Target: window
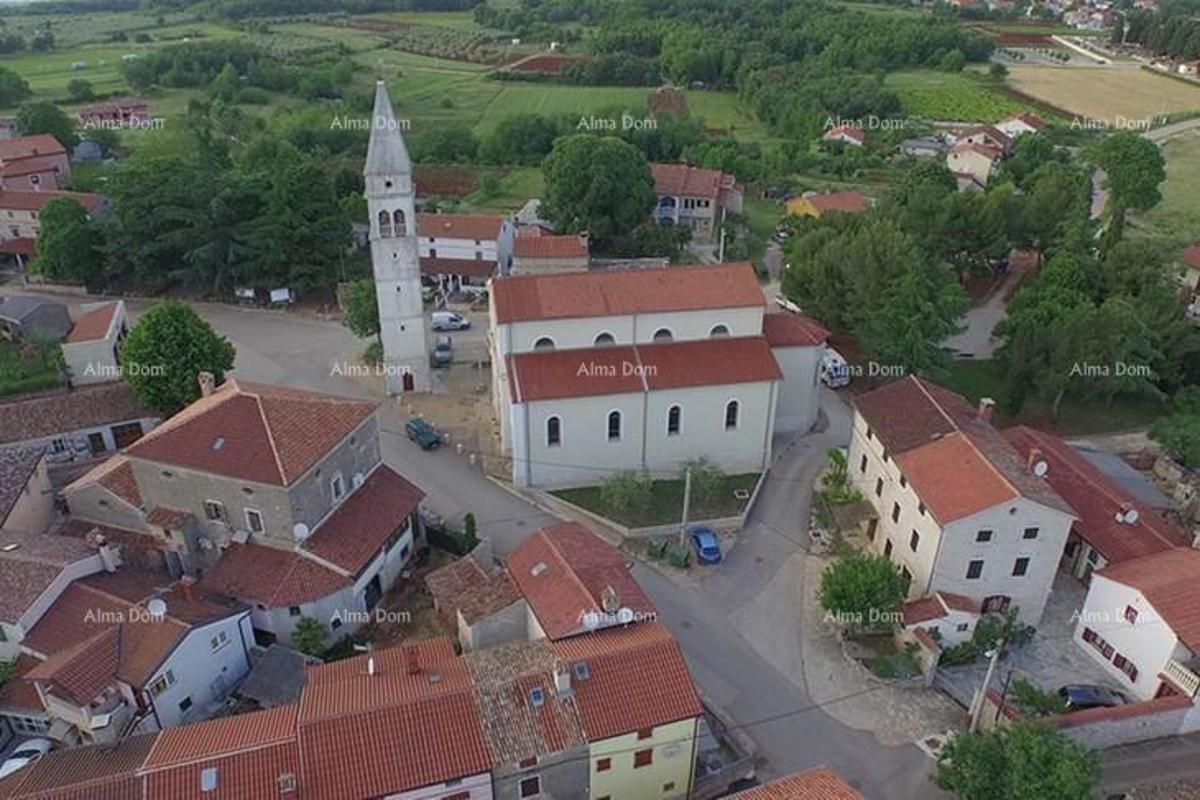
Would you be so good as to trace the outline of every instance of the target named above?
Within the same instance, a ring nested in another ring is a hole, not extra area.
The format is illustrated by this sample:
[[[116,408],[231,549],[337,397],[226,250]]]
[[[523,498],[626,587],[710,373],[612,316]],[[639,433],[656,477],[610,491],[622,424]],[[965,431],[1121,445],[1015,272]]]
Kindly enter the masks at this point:
[[[335,631],[339,629],[343,624],[340,616],[335,614],[330,621],[330,628]]]
[[[611,758],[602,758],[597,760],[596,765],[596,772],[602,772],[607,771],[611,769]]]
[[[179,702],[178,707],[181,712],[185,712],[189,710],[193,704],[192,698],[189,695]]]
[[[910,551],[916,552],[918,549],[920,538],[918,531],[914,529],[911,533],[910,540]]]
[[[522,769],[530,768],[537,765],[539,759],[536,756],[528,758],[522,760],[518,763],[518,767]]]
[[[923,502],[920,502],[918,506],[918,510],[921,516],[925,516],[926,512],[926,508]]]
[[[390,238],[392,235],[392,229],[391,218],[386,210],[381,210],[378,215],[379,231],[380,238]]]
[[[638,741],[646,740],[652,737],[653,733],[653,728],[639,729],[636,734]]]
[[[637,751],[634,754],[634,769],[649,766],[653,763],[653,749],[647,749],[643,750]]]
[[[172,670],[168,670],[152,683],[150,688],[153,695],[157,696],[166,690],[176,682],[175,676]]]
[[[230,640],[226,631],[219,631],[218,633],[210,638],[210,646],[212,651],[216,652],[228,645]]]
[[[710,338],[726,338],[730,336],[729,328],[725,324],[720,324],[713,327],[710,332]]]
[[[67,451],[68,447],[65,439],[61,437],[54,439],[51,444],[52,449],[54,453],[61,453]]]
[[[660,328],[654,332],[653,337],[652,336],[654,342],[669,342],[673,341],[673,334],[671,330],[667,328]]]
[[[885,464],[889,462],[889,457],[886,448],[884,448],[881,453],[882,459]]]
[[[667,435],[672,436],[680,434],[681,424],[681,407],[678,405],[673,405],[668,409],[667,430]]]
[[[962,632],[966,632],[970,627],[970,623],[959,623],[956,627],[956,631],[961,633]]]
[[[289,606],[289,615],[292,617],[297,617],[301,616],[302,612],[300,606]]]
[[[868,460],[867,456],[865,454],[861,457],[860,464],[860,473],[865,473],[867,468]]]
[[[889,557],[893,551],[893,544],[890,538],[885,541],[884,554],[885,556]]]
[[[245,512],[247,527],[252,533],[262,533],[264,530],[264,525],[261,513],[254,509],[246,509]]]
[[[726,430],[734,430],[738,427],[739,403],[737,400],[732,400],[727,403],[725,410],[725,418],[724,425]]]
[[[902,489],[907,487],[907,481],[904,475],[900,475],[899,479],[899,483]]]
[[[1136,682],[1139,673],[1136,666],[1122,655],[1117,652],[1112,659],[1114,666],[1125,674],[1132,682]]]
[[[981,530],[977,532],[976,541],[979,542],[986,542],[991,541],[993,534],[993,530]]]
[[[541,793],[540,776],[531,776],[521,780],[519,784],[519,797],[523,798],[538,797]]]
[[[866,431],[866,437],[869,442],[872,439],[873,435],[872,429],[868,427]]]
[[[1039,532],[1039,527],[1029,527],[1024,529],[1023,535],[1023,539],[1028,540],[1037,539]]]
[[[1016,577],[1026,576],[1030,560],[1028,557],[1019,557],[1014,563],[1012,575]]]
[[[597,335],[594,340],[594,346],[602,346],[613,345],[615,342],[615,337],[610,333],[604,332]]]
[[[668,782],[663,785],[663,793],[669,792],[674,790],[675,786],[675,782],[671,781],[673,782]]]
[[[340,473],[333,476],[330,482],[331,492],[334,501],[337,502],[342,498],[345,492],[343,479]]]
[[[405,216],[402,210],[397,209],[393,214],[394,236],[404,236],[406,233],[406,225]]]
[[[204,510],[206,518],[211,521],[224,521],[226,517],[224,505],[217,501],[209,500],[204,501]]]
[[[1130,606],[1126,606],[1124,613],[1124,617],[1127,622],[1131,624],[1135,624],[1138,616],[1138,610]]]
[[[546,427],[546,439],[548,447],[556,447],[561,445],[561,419],[557,416],[552,416],[547,420]]]
[[[875,489],[875,493],[877,497],[881,497],[883,488],[883,482],[882,478],[878,478]]]
[[[891,517],[893,522],[897,522],[900,514],[900,507],[898,502],[894,502]]]
[[[534,342],[534,350],[555,350],[555,344],[552,338],[548,337],[541,337]]]
[[[967,579],[977,579],[981,576],[984,564],[984,560],[970,560],[966,576]]]
[[[613,411],[609,413],[607,420],[607,440],[611,442],[620,440],[621,436],[621,415],[619,411]]]

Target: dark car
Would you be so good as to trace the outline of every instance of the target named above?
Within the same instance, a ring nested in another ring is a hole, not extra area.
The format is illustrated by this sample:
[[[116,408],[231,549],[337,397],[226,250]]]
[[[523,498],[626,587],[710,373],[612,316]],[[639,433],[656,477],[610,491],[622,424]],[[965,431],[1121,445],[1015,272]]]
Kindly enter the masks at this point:
[[[408,438],[416,443],[424,450],[431,450],[440,447],[442,442],[440,434],[427,422],[420,418],[415,418],[406,423],[405,428]]]
[[[1060,687],[1058,694],[1070,711],[1076,711],[1094,708],[1121,706],[1130,702],[1128,696],[1121,692],[1101,685],[1077,684]]]
[[[713,564],[720,563],[722,559],[722,555],[716,535],[710,528],[698,527],[690,530],[689,535],[699,563]]]

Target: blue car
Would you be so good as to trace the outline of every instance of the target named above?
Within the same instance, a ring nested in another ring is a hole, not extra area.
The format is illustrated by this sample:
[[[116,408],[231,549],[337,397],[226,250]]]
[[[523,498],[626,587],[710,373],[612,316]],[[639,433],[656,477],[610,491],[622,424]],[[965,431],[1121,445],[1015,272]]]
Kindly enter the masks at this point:
[[[712,564],[721,563],[722,555],[716,535],[711,529],[700,527],[691,529],[690,536],[693,546],[696,552],[698,561],[705,564]]]

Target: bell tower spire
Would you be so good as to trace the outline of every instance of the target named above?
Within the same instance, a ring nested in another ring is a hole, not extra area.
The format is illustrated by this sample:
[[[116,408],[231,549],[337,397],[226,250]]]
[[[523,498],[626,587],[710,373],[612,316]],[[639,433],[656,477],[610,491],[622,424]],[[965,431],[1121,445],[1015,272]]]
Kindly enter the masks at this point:
[[[380,321],[380,336],[383,346],[383,361],[389,394],[431,391],[431,380],[426,325],[421,292],[417,225],[411,161],[404,142],[401,122],[396,119],[385,82],[381,78],[377,83],[364,176],[365,191],[370,219],[370,244]]]

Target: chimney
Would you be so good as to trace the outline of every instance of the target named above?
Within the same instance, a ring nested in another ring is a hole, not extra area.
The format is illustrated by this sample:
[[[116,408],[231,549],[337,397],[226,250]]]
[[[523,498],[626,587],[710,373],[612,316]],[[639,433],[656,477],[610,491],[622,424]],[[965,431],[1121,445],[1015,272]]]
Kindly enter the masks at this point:
[[[188,601],[195,600],[195,592],[196,578],[186,575],[180,578],[178,583],[181,595]]]
[[[373,655],[369,655],[367,665],[367,672],[369,676],[373,677],[376,672],[376,663]]]
[[[989,397],[980,398],[977,416],[979,421],[990,424],[995,404],[995,400]]]
[[[610,585],[606,585],[601,591],[600,595],[601,607],[606,613],[611,614],[617,612],[620,606],[619,596],[615,588]]]
[[[1027,471],[1033,473],[1035,469],[1035,465],[1042,460],[1042,451],[1036,447],[1030,449],[1027,460]]]
[[[565,697],[571,694],[571,678],[570,671],[561,665],[556,665],[553,672],[555,689],[559,697]]]
[[[206,371],[200,371],[197,376],[201,397],[209,397],[215,390],[215,379],[213,373]]]
[[[106,572],[113,573],[122,565],[119,548],[109,543],[103,535],[97,533],[93,540],[94,545],[101,560],[103,567]]]
[[[406,667],[408,675],[418,675],[421,671],[419,657],[418,653],[415,647],[406,648],[405,656],[406,660]]]

